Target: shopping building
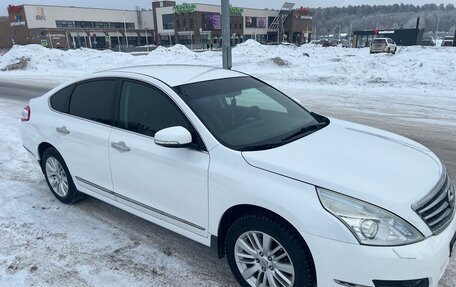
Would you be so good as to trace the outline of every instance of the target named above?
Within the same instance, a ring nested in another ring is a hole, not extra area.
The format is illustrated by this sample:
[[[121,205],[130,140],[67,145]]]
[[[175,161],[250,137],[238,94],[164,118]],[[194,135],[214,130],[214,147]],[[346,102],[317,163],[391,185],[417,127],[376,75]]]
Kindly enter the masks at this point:
[[[101,49],[123,47],[131,47],[152,44],[168,45],[181,44],[197,47],[206,47],[211,44],[216,47],[222,44],[221,27],[221,7],[217,5],[199,4],[200,3],[176,5],[175,1],[153,1],[151,9],[123,10],[71,7],[40,5],[21,5],[8,7],[8,15],[10,39],[12,44],[39,44],[52,48],[75,48],[84,47]],[[257,9],[236,7],[230,7],[231,17],[230,40],[233,44],[240,43],[248,39],[255,39],[261,42],[279,42],[286,41],[299,44],[311,41],[312,19],[306,8],[295,9],[293,3],[286,2],[280,10]]]
[[[249,39],[254,39],[260,42],[280,42],[285,41],[300,44],[310,42],[312,32],[312,18],[307,8],[294,9],[295,4],[286,2],[280,10],[259,9],[236,7],[230,7],[230,40],[233,45]],[[177,5],[172,1],[165,1],[161,2],[153,2],[154,15],[157,20],[156,38],[159,44],[168,45],[173,44],[196,45],[203,46],[209,44],[220,46],[223,40],[221,36],[221,7],[217,5],[199,4],[187,4]]]
[[[378,29],[362,31],[354,31],[352,41],[353,41],[352,46],[358,48],[366,47],[370,47],[372,42],[376,38],[384,38],[382,37],[391,38],[398,46],[410,46],[417,45],[421,43],[423,38],[424,30],[419,28],[420,19],[418,17],[416,24],[416,28],[410,29],[394,29],[380,30]]]
[[[39,5],[21,5],[19,6],[9,6],[8,10],[13,44],[29,44],[34,43],[49,47],[76,48],[80,47],[97,48],[110,48],[120,45],[118,44],[137,46],[153,40],[153,33],[154,28],[152,10],[140,11],[83,8]]]

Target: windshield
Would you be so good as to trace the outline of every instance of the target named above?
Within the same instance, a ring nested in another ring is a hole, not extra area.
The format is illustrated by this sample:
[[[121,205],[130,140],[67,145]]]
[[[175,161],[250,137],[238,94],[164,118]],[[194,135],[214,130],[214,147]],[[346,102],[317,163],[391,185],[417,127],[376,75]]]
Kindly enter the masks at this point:
[[[327,125],[329,121],[325,118],[309,112],[294,101],[270,86],[254,78],[245,76],[246,77],[229,78],[196,83],[175,87],[174,89],[199,118],[219,142],[230,148],[243,151],[268,149],[288,143],[313,132]]]

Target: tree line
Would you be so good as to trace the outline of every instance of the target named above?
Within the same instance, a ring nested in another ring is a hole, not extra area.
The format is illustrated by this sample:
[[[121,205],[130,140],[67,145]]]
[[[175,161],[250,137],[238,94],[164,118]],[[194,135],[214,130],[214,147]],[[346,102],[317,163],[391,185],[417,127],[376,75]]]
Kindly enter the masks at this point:
[[[420,5],[406,4],[395,4],[393,5],[364,5],[339,7],[317,8],[311,9],[314,25],[317,35],[331,34],[340,32],[347,33],[352,31],[361,30],[388,29],[415,28],[417,18],[420,17],[420,28],[425,29],[426,32],[433,32],[437,31],[454,33],[456,26],[456,7],[452,4],[443,5],[431,4]]]

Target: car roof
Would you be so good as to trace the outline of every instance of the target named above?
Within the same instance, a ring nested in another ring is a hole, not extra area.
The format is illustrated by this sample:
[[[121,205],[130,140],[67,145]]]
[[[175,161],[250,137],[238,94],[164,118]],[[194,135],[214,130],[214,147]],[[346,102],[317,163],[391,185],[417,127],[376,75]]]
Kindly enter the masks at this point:
[[[231,70],[228,70],[216,67],[208,66],[186,65],[146,65],[144,66],[135,66],[112,69],[107,71],[98,72],[98,73],[109,72],[115,72],[132,73],[149,76],[157,79],[172,87],[193,83],[219,79],[239,77],[244,77],[249,76],[243,73]]]

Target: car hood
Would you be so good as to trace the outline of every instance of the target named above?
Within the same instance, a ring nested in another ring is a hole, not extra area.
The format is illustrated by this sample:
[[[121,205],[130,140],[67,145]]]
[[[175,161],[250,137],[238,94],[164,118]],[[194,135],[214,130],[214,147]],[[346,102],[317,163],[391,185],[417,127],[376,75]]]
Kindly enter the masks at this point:
[[[443,167],[439,159],[427,148],[413,141],[398,135],[370,127],[334,119],[331,119],[331,123],[326,127],[310,135],[280,147],[262,151],[242,152],[244,159],[252,166],[314,185],[335,191],[381,206],[394,212],[403,213],[405,205],[409,207],[414,203],[425,197],[435,186],[442,175]]]

